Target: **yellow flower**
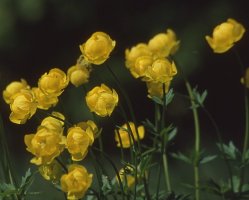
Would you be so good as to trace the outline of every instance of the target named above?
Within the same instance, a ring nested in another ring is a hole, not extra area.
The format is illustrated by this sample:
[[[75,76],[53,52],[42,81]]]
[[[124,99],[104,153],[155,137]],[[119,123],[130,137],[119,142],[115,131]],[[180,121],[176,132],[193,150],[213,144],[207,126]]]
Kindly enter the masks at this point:
[[[148,46],[155,56],[160,58],[167,57],[171,54],[171,55],[175,53],[179,47],[180,42],[178,40],[177,42],[176,36],[173,30],[169,29],[167,29],[166,33],[160,33],[156,35],[148,42]]]
[[[121,169],[120,168],[119,175],[122,183],[126,185],[128,188],[132,188],[134,186],[135,182],[135,176],[133,174],[134,169],[129,166],[126,167]]]
[[[53,160],[50,164],[46,164],[39,166],[39,171],[41,175],[42,175],[45,180],[48,180],[54,182],[52,183],[57,183],[60,179],[60,178],[62,175],[62,168],[59,163],[55,160]]]
[[[166,82],[162,84],[163,83],[157,82],[146,82],[147,90],[148,88],[148,94],[150,95],[148,95],[150,98],[154,96],[161,98],[163,97],[163,84],[165,84],[165,93],[167,93],[169,91],[170,81],[168,82]]]
[[[117,143],[117,147],[129,148],[133,143],[134,142],[133,139],[134,138],[135,141],[138,141],[138,138],[139,137],[140,140],[144,138],[144,132],[145,134],[144,126],[138,126],[136,131],[136,129],[135,124],[133,122],[129,122],[129,126],[127,126],[127,124],[122,125],[122,126],[119,130],[115,130],[115,140]],[[132,138],[129,133],[130,132],[129,129],[131,129],[133,138]],[[138,135],[138,137],[136,136]],[[122,142],[122,146],[121,144]]]
[[[59,133],[63,133],[63,129],[64,123],[65,118],[64,115],[58,112],[52,112],[52,116],[47,117],[42,120],[41,125],[42,126],[43,126],[51,130],[55,131]],[[57,119],[55,118],[60,118],[58,119]],[[61,119],[62,120],[58,120],[60,119]],[[55,117],[52,117],[53,116]]]
[[[143,79],[145,81],[150,81],[164,83],[168,82],[172,80],[173,76],[177,74],[177,70],[175,65],[174,62],[170,63],[170,61],[168,59],[164,58],[159,58],[161,59],[156,59],[152,64],[152,66],[149,66],[147,70]]]
[[[118,95],[114,89],[111,89],[104,84],[101,84],[101,86],[97,86],[87,93],[86,98],[86,102],[91,112],[95,112],[98,115],[102,117],[109,116],[111,115],[115,107],[118,103]]]
[[[229,18],[226,22],[221,23],[220,25],[216,26],[213,32],[212,39],[209,35],[205,37],[208,43],[215,53],[223,53],[227,51],[233,46],[235,42],[239,41],[242,37],[245,31],[245,29],[242,24],[239,23],[233,19]]]
[[[37,103],[34,95],[32,91],[27,89],[22,89],[21,91],[17,93],[13,96],[10,98],[12,99],[10,105],[11,112],[10,117],[9,116],[11,122],[18,124],[23,124],[35,114],[37,107]]]
[[[133,68],[135,65],[136,60],[138,57],[145,56],[152,56],[152,53],[146,44],[142,43],[140,43],[138,44],[130,49],[131,50],[127,49],[125,51],[125,64],[128,69]]]
[[[31,87],[27,84],[26,80],[22,79],[20,80],[22,81],[14,81],[9,84],[3,92],[3,98],[6,103],[9,104],[11,103],[13,99],[11,97],[18,93],[23,89],[28,89]]]
[[[25,135],[24,141],[27,147],[27,151],[31,152],[35,157],[31,159],[31,163],[38,165],[46,164],[50,164],[53,160],[55,157],[59,156],[62,151],[64,150],[65,144],[65,138],[62,134],[61,132],[57,132],[53,130],[43,126],[39,126],[37,131],[36,134],[31,134]]]
[[[77,87],[88,82],[88,81],[90,74],[89,66],[85,63],[86,64],[77,64],[73,66],[70,67],[67,72],[69,79],[72,84]]]
[[[136,78],[143,77],[145,74],[149,66],[151,66],[153,62],[153,57],[151,56],[141,56],[136,59],[135,66],[131,68],[130,69],[131,74]]]
[[[81,166],[82,165],[72,164],[74,165],[70,165],[68,169],[68,174],[64,174],[61,178],[61,187],[63,191],[67,193],[67,199],[70,200],[77,200],[83,198],[86,192],[91,185],[92,184],[92,180],[93,174],[89,174],[85,167]]]
[[[84,59],[90,63],[94,64],[99,65],[105,62],[109,57],[109,55],[114,48],[116,43],[115,41],[111,39],[109,35],[103,32],[95,32],[84,44],[80,45],[80,49],[84,57]]]
[[[89,136],[90,140],[90,145],[92,145],[94,141],[95,138],[97,138],[100,131],[99,132],[97,125],[91,120],[89,120],[85,122],[81,122],[76,125],[78,126],[85,131],[88,136]]]
[[[67,139],[66,140],[67,148],[72,157],[72,160],[77,161],[84,159],[88,152],[88,148],[91,144],[91,139],[85,131],[81,128],[77,126],[76,126],[68,129]]]
[[[47,95],[55,96],[59,96],[63,91],[63,89],[67,86],[69,81],[65,73],[61,70],[57,68],[54,68],[49,71],[49,72],[42,75],[38,82],[38,87]]]
[[[43,92],[39,89],[41,88],[33,87],[32,90],[33,91],[36,98],[38,104],[37,107],[41,109],[48,110],[51,106],[55,106],[58,102],[58,97],[56,96],[47,95]]]
[[[249,88],[249,68],[247,68],[245,72],[244,78],[243,76],[241,79],[241,83],[245,85],[246,88]]]

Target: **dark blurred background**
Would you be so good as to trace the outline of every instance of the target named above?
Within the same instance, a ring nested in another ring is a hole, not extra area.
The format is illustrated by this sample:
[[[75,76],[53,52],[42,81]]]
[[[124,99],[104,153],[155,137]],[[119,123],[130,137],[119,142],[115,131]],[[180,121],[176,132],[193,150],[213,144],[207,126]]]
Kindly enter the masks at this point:
[[[193,87],[197,85],[200,91],[208,90],[208,95],[205,104],[221,129],[225,141],[233,140],[237,146],[241,147],[243,140],[244,121],[243,88],[240,83],[241,70],[235,55],[234,50],[236,49],[245,66],[249,66],[248,52],[249,48],[249,37],[247,31],[242,39],[237,43],[235,48],[223,54],[214,54],[205,40],[205,35],[211,35],[214,27],[230,18],[234,18],[248,29],[249,25],[248,16],[248,7],[245,1],[232,0],[206,1],[156,0],[128,0],[122,1],[108,0],[104,1],[98,0],[59,0],[0,0],[0,86],[1,92],[12,81],[24,78],[32,86],[36,86],[39,77],[53,67],[59,67],[65,71],[74,64],[80,54],[79,45],[86,41],[94,31],[105,31],[118,43],[108,62],[108,63],[119,78],[130,97],[138,120],[153,119],[153,104],[147,97],[145,84],[131,77],[124,65],[124,52],[126,48],[130,48],[140,42],[147,42],[152,36],[169,28],[173,29],[181,42],[181,46],[175,56],[180,71],[171,85],[178,94],[187,94],[181,73],[185,73]],[[188,100],[176,95],[167,112],[168,123],[172,123],[178,126],[179,131],[176,141],[172,146],[172,150],[190,148],[194,142],[193,135],[193,122]],[[0,99],[1,105],[0,110],[3,116],[7,138],[14,157],[26,166],[31,158],[23,143],[23,134],[34,133],[38,124],[36,116],[24,125],[11,124],[8,119],[10,111],[8,106]],[[61,98],[61,107],[70,121],[74,123],[91,118],[84,104],[84,88],[76,88],[70,85]],[[117,151],[113,137],[113,124],[121,125],[124,123],[118,113],[114,112],[114,116],[109,119],[98,118],[98,122],[104,129],[104,142],[109,152]],[[205,148],[216,145],[217,139],[214,129],[206,115],[200,110],[202,137],[202,143]],[[94,71],[89,84],[85,86],[87,90],[98,83],[105,82],[117,89],[115,82],[103,65]]]

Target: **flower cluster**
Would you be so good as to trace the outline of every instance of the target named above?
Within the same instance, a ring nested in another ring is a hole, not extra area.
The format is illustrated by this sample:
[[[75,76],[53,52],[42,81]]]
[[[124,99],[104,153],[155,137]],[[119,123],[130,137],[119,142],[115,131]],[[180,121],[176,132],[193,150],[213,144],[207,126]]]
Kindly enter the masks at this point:
[[[163,84],[165,87],[165,92],[167,93],[169,89],[170,83],[173,78],[177,73],[177,70],[175,64],[169,57],[171,55],[175,53],[179,47],[180,42],[177,39],[175,34],[173,30],[167,29],[167,33],[160,33],[156,35],[151,39],[150,39],[148,43],[140,43],[130,49],[126,49],[125,54],[126,61],[125,62],[127,67],[135,78],[140,78],[145,81],[148,89],[149,96],[154,96],[163,97]]]

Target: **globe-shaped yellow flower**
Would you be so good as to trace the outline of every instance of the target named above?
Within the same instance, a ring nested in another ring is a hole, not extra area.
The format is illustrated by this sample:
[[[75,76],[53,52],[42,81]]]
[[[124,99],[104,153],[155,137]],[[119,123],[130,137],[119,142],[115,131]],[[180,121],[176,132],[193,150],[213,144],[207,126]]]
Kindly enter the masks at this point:
[[[39,166],[39,171],[43,178],[46,180],[52,181],[53,183],[57,183],[60,179],[62,175],[63,172],[62,169],[61,165],[55,160],[54,160],[49,164],[47,164]]]
[[[41,125],[42,126],[43,126],[51,130],[55,131],[59,133],[63,133],[64,125],[64,121],[62,120],[66,120],[65,119],[64,115],[59,112],[52,112],[52,116],[47,117],[42,120]]]
[[[87,65],[81,65],[77,64],[73,66],[72,66],[68,69],[67,74],[71,83],[75,86],[77,87],[88,82],[90,74],[90,70],[89,70]]]
[[[66,86],[67,86],[69,81],[65,73],[61,70],[57,68],[54,68],[49,71],[49,72],[42,75],[38,82],[38,86],[41,90],[43,92],[47,95],[55,96],[59,96],[63,91]]]
[[[129,122],[129,126],[127,126],[127,124],[122,125],[122,126],[119,130],[115,130],[115,140],[117,143],[117,147],[128,148],[134,143],[133,139],[133,137],[135,141],[138,141],[139,138],[140,140],[144,138],[144,132],[145,134],[144,126],[139,126],[136,128],[134,123],[133,122]],[[132,137],[130,134],[130,129],[131,131]]]
[[[10,104],[13,99],[11,97],[18,93],[23,89],[28,89],[31,87],[27,84],[26,80],[22,79],[20,80],[22,81],[14,81],[9,84],[3,92],[3,97],[4,101],[8,104]]]
[[[61,187],[63,191],[67,193],[67,199],[70,200],[75,200],[83,198],[86,192],[91,185],[92,183],[92,179],[93,175],[88,173],[88,172],[85,167],[84,167],[80,165],[72,164],[74,165],[70,165],[68,169],[68,174],[64,174],[61,178]]]
[[[149,66],[151,66],[153,62],[154,61],[152,56],[141,56],[136,59],[135,66],[131,68],[130,69],[131,74],[136,78],[139,78],[144,76]]]
[[[55,106],[58,102],[58,97],[56,96],[47,95],[37,87],[33,87],[32,90],[33,91],[36,98],[37,104],[38,102],[37,107],[44,110],[48,110],[50,107]]]
[[[122,184],[126,185],[128,188],[132,188],[134,186],[135,182],[135,176],[133,175],[134,173],[134,169],[128,166],[124,169],[125,168],[120,169],[119,174],[119,176],[121,180]]]
[[[173,76],[174,76],[177,74],[177,70],[175,65],[173,61],[172,64],[168,59],[164,58],[159,58],[161,59],[157,59],[153,62],[152,66],[149,66],[147,70],[143,79],[145,81],[151,81],[155,82],[166,83],[172,80]]]
[[[83,55],[84,59],[90,63],[97,65],[99,65],[103,63],[108,59],[110,54],[114,48],[116,44],[116,42],[115,41],[111,39],[109,35],[103,32],[96,32],[92,34],[92,35],[84,44],[80,45],[80,49]]]
[[[152,53],[147,44],[143,43],[140,43],[130,49],[126,49],[125,52],[125,64],[128,69],[134,68],[135,64],[137,58],[143,56],[152,56]]]
[[[47,128],[43,126],[40,126],[37,131],[36,134],[31,134],[25,135],[24,140],[25,143],[27,147],[26,149],[35,156],[32,160],[31,158],[31,163],[33,163],[37,165],[48,164],[49,164],[53,161],[55,157],[59,156],[62,151],[64,150],[65,146],[65,138],[62,134],[61,132],[57,132],[53,130]]]
[[[227,51],[231,48],[232,48],[235,43],[241,39],[245,31],[245,29],[242,24],[239,23],[235,20],[230,18],[226,21],[215,27],[212,37],[208,36],[205,37],[208,43],[215,53],[223,53]]]
[[[148,92],[148,97],[150,98],[154,96],[161,98],[163,97],[163,85],[164,83],[165,89],[165,93],[167,93],[169,91],[170,81],[168,82],[163,83],[163,84],[159,82],[146,82],[146,84]]]
[[[67,148],[72,157],[72,160],[77,161],[84,159],[88,152],[88,149],[91,144],[91,139],[85,131],[81,128],[77,126],[76,126],[68,129],[68,131],[66,143]]]
[[[159,58],[168,57],[171,53],[171,55],[175,53],[179,47],[180,42],[176,39],[176,35],[174,31],[170,29],[167,29],[166,33],[160,33],[156,35],[148,42],[148,46],[155,56]]]
[[[118,102],[118,95],[114,89],[111,89],[104,84],[101,84],[101,86],[97,86],[95,87],[87,93],[86,98],[86,102],[91,112],[93,112],[102,117],[109,116],[111,115],[115,107],[117,106]]]
[[[89,136],[90,140],[90,145],[92,145],[94,141],[94,139],[98,137],[98,134],[101,134],[98,132],[100,132],[96,124],[91,120],[86,120],[88,121],[78,123],[77,126],[78,126],[85,131],[85,133]]]
[[[23,124],[34,115],[37,109],[37,103],[34,95],[32,91],[27,89],[22,89],[22,90],[13,96],[12,95],[11,100],[10,106],[11,112],[10,117],[9,117],[11,122],[18,124]]]

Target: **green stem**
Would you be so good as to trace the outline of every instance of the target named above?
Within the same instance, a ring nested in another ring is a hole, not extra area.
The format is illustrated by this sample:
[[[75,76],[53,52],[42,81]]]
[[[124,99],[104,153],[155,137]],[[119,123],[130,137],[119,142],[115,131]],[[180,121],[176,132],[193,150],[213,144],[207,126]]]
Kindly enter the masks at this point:
[[[167,186],[167,191],[170,192],[171,192],[171,187],[170,180],[169,176],[168,163],[166,152],[164,152],[162,158],[163,156],[163,164],[164,174],[165,182]]]
[[[195,195],[195,200],[199,200],[200,199],[199,182],[199,163],[200,145],[200,133],[199,118],[193,93],[191,86],[188,81],[185,81],[185,83],[188,93],[189,94],[192,108],[193,116],[194,120],[195,132],[195,156],[194,169]]]

